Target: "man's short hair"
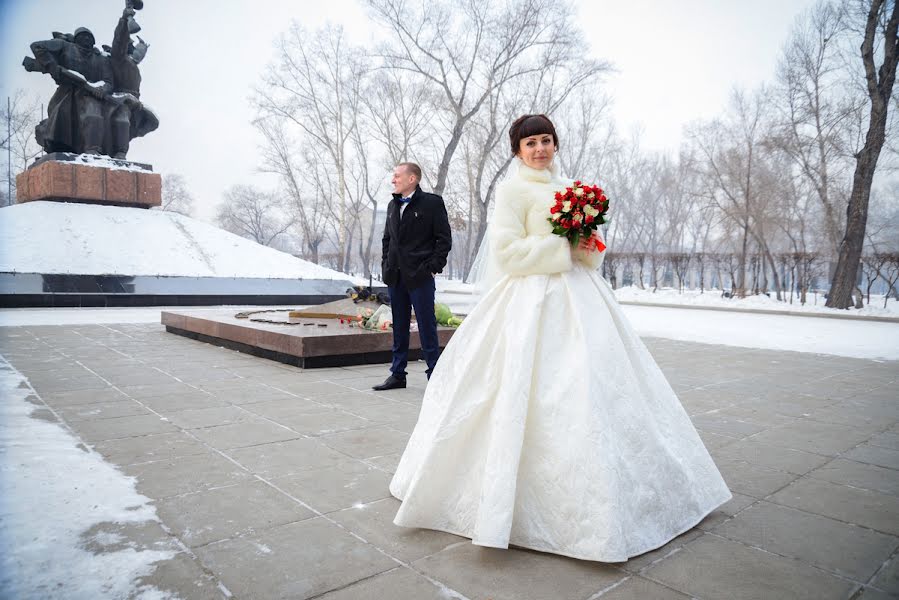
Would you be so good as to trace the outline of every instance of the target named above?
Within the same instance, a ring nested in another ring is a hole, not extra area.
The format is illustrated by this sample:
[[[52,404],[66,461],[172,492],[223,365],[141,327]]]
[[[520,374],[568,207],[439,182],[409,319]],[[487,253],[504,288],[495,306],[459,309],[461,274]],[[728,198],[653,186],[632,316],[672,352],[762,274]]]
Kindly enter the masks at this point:
[[[422,178],[422,173],[421,168],[418,164],[411,162],[403,162],[396,165],[405,168],[409,171],[408,172],[415,176],[416,180],[420,182]]]

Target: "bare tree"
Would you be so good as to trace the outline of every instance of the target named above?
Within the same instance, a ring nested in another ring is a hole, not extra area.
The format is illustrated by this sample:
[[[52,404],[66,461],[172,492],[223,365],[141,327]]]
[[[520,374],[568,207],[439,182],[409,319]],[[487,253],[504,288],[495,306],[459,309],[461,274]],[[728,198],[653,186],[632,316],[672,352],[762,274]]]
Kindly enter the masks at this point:
[[[254,100],[259,116],[256,122],[282,121],[298,129],[303,140],[330,161],[335,178],[333,187],[325,192],[337,217],[337,236],[338,268],[344,268],[349,249],[348,239],[353,229],[353,213],[348,196],[348,181],[352,135],[358,125],[364,76],[367,71],[365,58],[361,50],[350,44],[341,27],[328,26],[310,33],[294,22],[289,31],[278,39],[276,61],[267,69],[262,86],[257,88]]]
[[[864,144],[856,156],[856,165],[848,207],[845,234],[840,245],[839,256],[826,305],[833,308],[849,308],[852,304],[852,295],[855,290],[868,216],[868,207],[874,175],[881,150],[884,144],[888,113],[899,60],[899,2],[882,0],[870,0],[865,20],[864,35],[860,50],[865,73],[870,109],[867,133]],[[877,67],[875,63],[875,42],[879,35],[883,44],[881,65]]]
[[[766,131],[764,122],[767,105],[767,96],[763,89],[749,97],[739,91],[734,91],[729,112],[725,120],[695,125],[690,133],[690,138],[697,152],[698,164],[704,181],[702,193],[739,227],[740,239],[734,285],[734,294],[742,298],[746,293],[746,278],[747,258],[753,233],[753,224],[760,195],[759,178],[763,170],[763,156]]]
[[[514,79],[539,72],[555,62],[572,56],[580,45],[578,30],[572,21],[572,9],[567,3],[553,0],[514,0],[503,4],[465,0],[459,4],[443,0],[415,6],[403,0],[368,0],[374,17],[390,31],[391,39],[380,52],[386,67],[412,74],[411,82],[429,84],[444,97],[448,133],[438,165],[434,192],[442,195],[446,186],[452,160],[468,124],[482,109],[496,90]]]
[[[16,175],[28,167],[29,162],[41,154],[42,150],[37,144],[34,138],[34,129],[41,116],[40,105],[37,99],[20,89],[15,91],[12,97],[7,97],[0,109],[0,163],[4,179],[0,207],[15,202],[16,185],[15,180]]]
[[[440,96],[428,86],[404,85],[404,78],[408,79],[404,71],[389,69],[381,69],[375,73],[373,77],[367,84],[362,99],[366,119],[363,124],[365,137],[376,140],[383,145],[386,153],[384,168],[392,167],[401,162],[408,161],[415,161],[424,167],[424,156],[419,155],[422,146],[428,144],[427,135],[431,129],[431,120],[434,112],[440,101]]]
[[[831,252],[836,256],[842,227],[841,207],[844,201],[839,188],[847,175],[850,153],[848,135],[852,129],[851,122],[858,117],[861,107],[854,96],[845,94],[846,73],[840,51],[841,35],[846,27],[846,12],[831,0],[821,0],[799,18],[785,46],[778,68],[777,103],[778,117],[772,142],[785,152],[809,184],[812,192],[823,209],[824,232]]]
[[[164,176],[162,182],[162,202],[159,210],[175,212],[187,216],[191,216],[194,208],[194,198],[188,189],[186,181],[183,175],[175,173]]]
[[[218,225],[226,230],[266,246],[272,246],[276,239],[287,231],[293,223],[292,219],[286,216],[280,197],[248,185],[236,185],[226,190],[223,201],[219,208],[216,218]]]
[[[330,220],[331,212],[330,208],[325,200],[330,192],[329,186],[321,186],[321,180],[317,176],[321,169],[326,170],[330,167],[321,164],[321,155],[310,148],[305,149],[289,137],[285,131],[284,122],[278,119],[257,119],[254,124],[263,136],[265,141],[261,150],[262,160],[259,170],[277,175],[288,199],[288,211],[291,215],[292,228],[298,231],[305,257],[315,263],[319,264],[319,251],[325,236],[326,223]]]

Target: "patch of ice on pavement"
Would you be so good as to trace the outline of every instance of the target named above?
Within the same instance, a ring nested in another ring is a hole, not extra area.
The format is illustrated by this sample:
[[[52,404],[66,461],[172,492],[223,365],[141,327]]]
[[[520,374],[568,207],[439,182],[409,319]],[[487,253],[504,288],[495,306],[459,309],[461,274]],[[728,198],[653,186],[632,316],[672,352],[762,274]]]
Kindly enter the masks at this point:
[[[25,399],[35,394],[23,376],[0,356],[0,481],[0,585],[0,597],[21,599],[42,598],[74,599],[139,598],[146,600],[172,599],[172,594],[138,583],[140,579],[153,573],[156,563],[174,557],[176,551],[127,547],[94,553],[85,547],[83,535],[100,524],[135,524],[158,520],[155,510],[146,497],[136,492],[134,479],[124,475],[92,451],[85,451],[78,440],[60,424],[30,417],[37,406]],[[113,544],[119,541],[117,534],[101,533],[92,541]]]

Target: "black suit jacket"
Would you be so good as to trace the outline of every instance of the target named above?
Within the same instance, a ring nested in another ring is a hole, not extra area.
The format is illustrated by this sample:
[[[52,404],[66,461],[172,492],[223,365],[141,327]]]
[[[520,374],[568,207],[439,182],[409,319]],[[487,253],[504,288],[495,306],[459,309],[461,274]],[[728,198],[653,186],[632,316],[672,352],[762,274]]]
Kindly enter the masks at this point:
[[[382,279],[389,286],[396,286],[401,277],[407,288],[412,289],[422,286],[432,279],[432,274],[441,273],[446,264],[452,241],[446,208],[440,196],[424,192],[418,186],[401,216],[400,212],[401,196],[395,193],[388,207],[382,243]]]

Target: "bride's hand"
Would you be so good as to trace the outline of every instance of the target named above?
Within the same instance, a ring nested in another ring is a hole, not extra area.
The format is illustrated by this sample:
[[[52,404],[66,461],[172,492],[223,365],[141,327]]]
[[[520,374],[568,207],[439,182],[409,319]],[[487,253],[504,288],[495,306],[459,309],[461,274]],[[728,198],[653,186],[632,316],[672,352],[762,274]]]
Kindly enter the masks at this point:
[[[578,248],[583,251],[591,251],[596,249],[596,244],[597,236],[596,232],[592,232],[591,236],[587,237],[581,237],[578,244]]]

